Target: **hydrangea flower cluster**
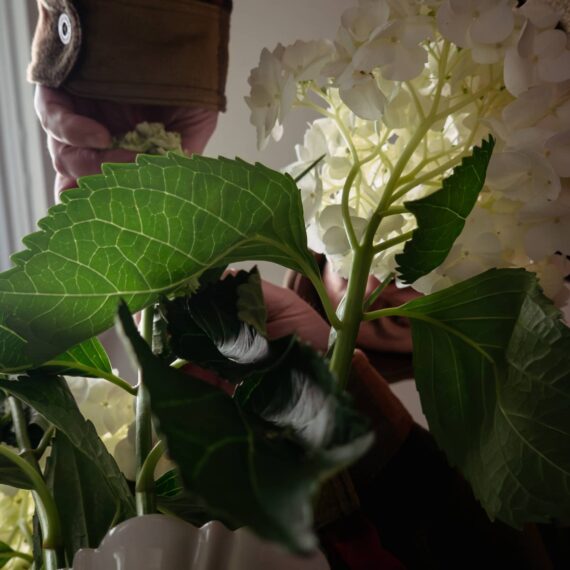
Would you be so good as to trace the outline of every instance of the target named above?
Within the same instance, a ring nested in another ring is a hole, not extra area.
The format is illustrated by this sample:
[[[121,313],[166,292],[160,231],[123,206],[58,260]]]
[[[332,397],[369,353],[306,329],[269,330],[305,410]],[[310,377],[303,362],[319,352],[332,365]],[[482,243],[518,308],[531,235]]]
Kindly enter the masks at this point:
[[[494,267],[523,267],[538,274],[546,294],[557,302],[564,302],[563,279],[570,271],[566,256],[570,254],[570,84],[570,40],[560,23],[563,14],[559,2],[502,0],[361,0],[343,13],[336,41],[299,42],[262,53],[260,64],[250,75],[251,95],[247,99],[260,148],[272,137],[279,140],[286,115],[295,107],[310,107],[323,116],[310,124],[302,143],[296,147],[297,161],[287,169],[295,177],[317,161],[317,165],[299,180],[310,247],[326,254],[336,271],[347,278],[353,257],[349,238],[360,239],[379,204],[386,205],[375,239],[377,253],[370,271],[381,280],[396,269],[395,255],[401,251],[415,226],[415,218],[405,210],[405,202],[425,196],[441,187],[442,180],[490,132],[497,141],[482,193],[452,251],[439,268],[412,284],[415,289],[428,294]],[[348,200],[343,209],[342,196],[348,192]]]
[[[5,485],[0,485],[0,542],[6,544],[15,551],[31,555],[32,541],[32,528],[31,523],[34,510],[34,502],[30,491],[14,489]],[[2,566],[7,570],[24,570],[31,566],[25,558],[15,557]]]
[[[95,378],[67,377],[67,382],[83,416],[94,424],[95,429],[111,455],[113,455],[119,467],[127,479],[134,480],[136,472],[136,464],[132,429],[135,419],[134,398],[123,389],[103,379]]]

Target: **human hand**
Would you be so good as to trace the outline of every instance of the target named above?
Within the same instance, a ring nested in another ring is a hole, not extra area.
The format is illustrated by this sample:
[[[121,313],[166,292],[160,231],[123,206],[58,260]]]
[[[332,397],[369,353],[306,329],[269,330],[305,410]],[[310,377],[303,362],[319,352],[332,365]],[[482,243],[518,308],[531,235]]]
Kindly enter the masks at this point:
[[[144,121],[164,123],[166,131],[175,131],[181,134],[183,150],[188,154],[202,153],[216,126],[218,111],[195,107],[158,106],[122,103],[85,98],[72,95],[60,90],[38,85],[35,96],[35,110],[47,135],[48,147],[56,173],[55,189],[56,197],[62,191],[76,186],[76,178],[99,172],[102,162],[132,162],[137,153],[121,149],[110,149],[113,137],[132,130],[136,125]]]
[[[361,323],[357,341],[357,347],[364,349],[387,352],[398,352],[403,353],[412,351],[411,327],[408,319],[397,317],[389,317]],[[399,288],[392,283],[386,288],[382,294],[369,309],[371,311],[389,307],[395,307],[421,296],[410,287]],[[347,281],[334,272],[328,262],[323,269],[323,279],[328,294],[334,307],[337,307],[346,291]],[[370,295],[375,288],[379,285],[379,281],[373,277],[369,277],[367,285],[366,296]]]
[[[309,343],[317,350],[323,353],[327,350],[330,327],[315,310],[292,290],[280,287],[268,282],[262,281],[262,288],[267,309],[267,330],[270,338],[277,338],[291,334],[295,334],[304,341]]]

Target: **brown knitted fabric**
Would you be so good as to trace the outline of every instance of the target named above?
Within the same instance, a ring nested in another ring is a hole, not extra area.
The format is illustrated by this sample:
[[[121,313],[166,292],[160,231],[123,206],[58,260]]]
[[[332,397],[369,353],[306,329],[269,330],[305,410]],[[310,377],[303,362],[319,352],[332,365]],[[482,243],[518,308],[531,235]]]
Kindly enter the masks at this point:
[[[39,0],[40,17],[32,46],[32,59],[28,73],[30,80],[52,87],[62,86],[74,95],[132,103],[198,106],[220,110],[226,107],[225,90],[228,56],[229,22],[231,2],[226,0],[76,0]],[[71,41],[64,45],[58,24],[63,13],[71,21]]]

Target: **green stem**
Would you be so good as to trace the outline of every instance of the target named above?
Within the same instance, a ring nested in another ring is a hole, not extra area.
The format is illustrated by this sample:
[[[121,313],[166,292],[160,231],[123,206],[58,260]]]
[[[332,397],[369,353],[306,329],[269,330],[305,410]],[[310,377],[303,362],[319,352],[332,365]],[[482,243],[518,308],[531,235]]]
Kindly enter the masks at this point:
[[[475,342],[470,338],[464,334],[443,322],[426,315],[405,309],[404,306],[390,308],[364,313],[364,321],[374,320],[385,317],[390,317],[395,316],[418,320],[426,322],[447,332],[460,339],[472,348],[478,352],[486,359],[493,364],[494,362],[493,358]]]
[[[414,229],[412,230],[390,239],[382,242],[373,247],[374,254],[379,253],[392,247],[408,240],[412,237]]]
[[[15,558],[19,558],[31,564],[32,564],[34,560],[32,556],[26,553],[21,552],[17,551],[14,551],[10,552],[11,557]]]
[[[364,304],[363,309],[364,311],[368,310],[380,296],[386,288],[395,277],[395,273],[393,271],[385,278],[383,282],[379,284],[373,292],[369,295]]]
[[[179,369],[183,367],[187,364],[189,363],[189,361],[184,359],[179,358],[175,360],[170,364],[170,367],[177,369]]]
[[[150,492],[150,493],[154,492],[154,473],[157,465],[160,459],[165,453],[165,444],[160,440],[151,450],[138,474],[136,484],[136,492],[139,493]]]
[[[11,412],[14,430],[20,451],[20,455],[14,454],[5,449],[0,449],[0,453],[17,465],[26,475],[30,480],[34,489],[33,494],[42,531],[43,539],[42,545],[45,570],[58,570],[58,558],[57,551],[63,544],[59,514],[54,500],[44,480],[35,454],[30,441],[23,409],[20,401],[11,395],[8,399]]]
[[[363,305],[370,268],[374,254],[372,248],[368,247],[359,247],[355,252],[352,270],[346,294],[346,301],[343,322],[336,339],[330,363],[330,369],[337,378],[337,384],[340,389],[344,389],[348,382],[353,353],[363,314]]]
[[[38,514],[42,530],[43,538],[43,546],[44,550],[53,550],[55,555],[55,550],[62,545],[61,526],[56,504],[41,474],[27,461],[6,447],[0,444],[0,454],[13,463],[27,476],[35,492],[37,500]],[[52,568],[56,569],[57,565]]]
[[[137,388],[133,386],[125,380],[111,373],[106,372],[102,370],[79,363],[73,362],[52,360],[45,363],[42,367],[49,366],[49,367],[70,368],[83,372],[89,377],[100,378],[104,379],[134,396],[137,394]]]
[[[342,327],[342,323],[338,317],[333,307],[321,277],[315,271],[305,268],[304,273],[310,280],[318,295],[328,320],[332,327],[338,330]]]
[[[139,371],[139,379],[136,403],[135,428],[135,442],[137,465],[137,480],[142,471],[146,460],[152,448],[152,422],[150,406],[150,400],[148,392],[144,385],[144,381],[142,371]],[[151,514],[156,511],[156,503],[154,493],[148,491],[136,492],[136,505],[137,515]],[[152,343],[153,324],[154,306],[143,310],[140,326],[141,335],[148,344]]]
[[[8,398],[12,419],[14,432],[19,446],[20,455],[27,460],[37,473],[40,473],[39,465],[33,451],[27,429],[27,424],[21,403],[20,401],[13,396],[9,396]]]
[[[45,431],[37,447],[33,451],[34,455],[38,461],[43,455],[50,444],[52,439],[55,432],[55,427],[51,424]]]

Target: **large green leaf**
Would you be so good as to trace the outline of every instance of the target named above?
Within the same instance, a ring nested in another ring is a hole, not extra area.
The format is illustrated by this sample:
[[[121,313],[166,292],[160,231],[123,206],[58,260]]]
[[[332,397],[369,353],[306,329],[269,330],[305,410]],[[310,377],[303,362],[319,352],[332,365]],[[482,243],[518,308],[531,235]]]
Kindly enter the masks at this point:
[[[560,320],[559,313],[543,295],[534,275],[521,270],[491,270],[441,292],[407,303],[399,313],[412,319],[415,374],[424,412],[428,418],[430,429],[452,463],[460,467],[489,515],[517,527],[526,522],[556,520],[570,523],[570,331]]]
[[[303,272],[316,272],[317,268],[307,248],[299,191],[291,178],[259,165],[253,166],[241,161],[217,160],[195,156],[191,158],[171,154],[167,157],[138,156],[136,164],[103,165],[103,174],[84,178],[79,181],[80,188],[62,194],[63,203],[52,208],[48,217],[39,222],[42,231],[27,236],[23,241],[28,249],[13,256],[16,267],[0,275],[0,369],[13,371],[37,366],[112,325],[119,298],[125,299],[132,312],[148,306],[162,294],[178,288],[211,267],[234,261],[256,259],[272,261]]]
[[[30,377],[21,377],[16,380],[0,380],[0,387],[35,409],[59,430],[64,433],[77,451],[85,456],[86,461],[90,461],[96,472],[96,476],[100,478],[100,483],[113,498],[116,509],[120,514],[120,520],[134,515],[134,500],[125,479],[113,458],[107,451],[92,423],[84,419],[65,381],[60,377],[36,374]]]
[[[118,503],[101,476],[101,471],[95,463],[99,458],[88,456],[77,449],[63,432],[57,431],[52,447],[46,470],[46,478],[59,512],[67,563],[71,566],[76,551],[81,548],[96,548],[111,527],[117,512]]]
[[[98,377],[97,371],[112,373],[112,367],[108,356],[100,341],[95,336],[73,347],[61,355],[54,357],[53,362],[58,362],[58,366],[51,365],[42,367],[39,369],[48,371],[52,374],[58,374],[70,376]]]
[[[321,480],[357,459],[371,444],[371,435],[363,430],[356,432],[346,426],[336,426],[331,418],[337,418],[334,395],[319,399],[321,430],[296,431],[297,418],[289,420],[283,413],[272,424],[242,408],[239,400],[231,398],[221,390],[171,368],[154,355],[138,333],[125,305],[120,308],[120,317],[124,330],[132,345],[142,370],[145,384],[149,392],[158,430],[165,439],[170,457],[177,463],[185,489],[200,498],[217,517],[232,526],[248,526],[266,538],[280,541],[296,551],[307,551],[315,547],[316,541],[312,531],[311,501]]]
[[[463,159],[461,165],[457,166],[449,177],[443,180],[443,188],[421,199],[405,203],[406,208],[415,215],[418,226],[412,237],[405,245],[404,251],[396,257],[400,278],[407,283],[411,283],[438,267],[448,255],[456,239],[464,228],[466,218],[474,207],[485,180],[487,169],[494,146],[494,139],[490,136],[488,141],[483,141],[481,147],[474,147],[472,155]]]

